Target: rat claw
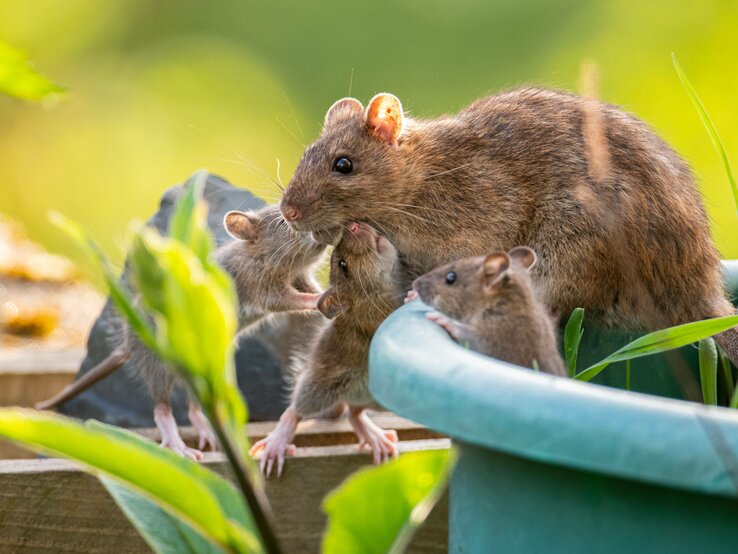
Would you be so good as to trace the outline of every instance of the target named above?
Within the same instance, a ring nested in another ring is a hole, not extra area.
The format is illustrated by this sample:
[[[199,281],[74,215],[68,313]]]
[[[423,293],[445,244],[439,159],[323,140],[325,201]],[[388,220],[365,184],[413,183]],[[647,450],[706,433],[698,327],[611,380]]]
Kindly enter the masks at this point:
[[[282,476],[284,464],[284,456],[280,454],[277,459],[277,477],[279,478]]]
[[[270,457],[268,458],[267,459],[266,466],[266,470],[265,475],[267,479],[271,476],[272,468],[273,468],[274,458]]]

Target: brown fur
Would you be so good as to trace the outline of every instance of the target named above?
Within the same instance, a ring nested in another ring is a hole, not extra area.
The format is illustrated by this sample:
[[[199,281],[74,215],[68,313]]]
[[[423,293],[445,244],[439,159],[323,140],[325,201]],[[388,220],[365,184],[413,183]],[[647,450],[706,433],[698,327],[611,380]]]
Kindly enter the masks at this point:
[[[685,162],[641,121],[611,105],[552,90],[524,88],[480,100],[456,115],[429,120],[398,119],[402,127],[397,141],[391,140],[394,121],[403,108],[392,95],[378,95],[369,106],[394,106],[395,111],[382,120],[368,119],[376,110],[362,111],[359,101],[339,101],[327,116],[322,135],[307,150],[282,199],[282,209],[295,206],[301,216],[289,223],[297,229],[324,232],[354,219],[370,222],[397,247],[409,280],[455,259],[526,245],[537,251],[540,260],[532,275],[537,292],[557,319],[580,307],[586,308],[588,316],[610,325],[651,329],[734,313],[722,289],[718,254],[713,244],[703,205],[692,175]],[[733,361],[738,363],[737,330],[716,337]],[[354,171],[345,175],[332,170],[334,160],[341,155],[351,159]]]
[[[293,405],[300,418],[315,415],[343,402],[356,406],[364,406],[373,402],[368,389],[368,355],[370,341],[379,324],[402,303],[403,289],[399,284],[399,266],[396,248],[365,223],[356,232],[346,230],[331,257],[330,284],[319,304],[319,310],[332,319],[323,330],[311,350],[304,370],[299,375],[293,395]],[[344,272],[341,261],[346,264]]]
[[[462,259],[434,270],[416,279],[413,286],[423,302],[456,321],[450,323],[453,327],[450,334],[476,351],[515,364],[531,368],[537,363],[541,371],[566,376],[563,362],[558,350],[553,321],[545,308],[536,297],[528,270],[536,258],[530,249],[512,249],[509,255],[503,253]],[[518,256],[521,251],[530,257]],[[449,274],[455,279],[449,283]]]

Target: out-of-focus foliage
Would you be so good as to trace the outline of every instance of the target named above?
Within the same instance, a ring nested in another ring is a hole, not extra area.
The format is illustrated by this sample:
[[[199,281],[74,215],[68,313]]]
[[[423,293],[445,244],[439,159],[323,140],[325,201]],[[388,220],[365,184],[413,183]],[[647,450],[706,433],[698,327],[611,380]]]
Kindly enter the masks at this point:
[[[42,100],[64,91],[63,87],[55,84],[39,73],[27,58],[24,53],[0,41],[0,93],[14,97],[29,100]]]
[[[643,117],[692,164],[700,180],[718,246],[725,257],[738,257],[738,223],[724,170],[671,64],[671,52],[675,52],[709,111],[730,156],[738,160],[738,78],[737,3],[732,0],[638,1],[575,0],[455,1],[378,0],[374,2],[282,2],[166,0],[66,0],[5,0],[1,9],[0,38],[26,51],[38,66],[70,89],[68,99],[51,111],[0,98],[0,117],[5,131],[0,135],[0,209],[19,218],[46,247],[78,255],[44,219],[49,207],[60,211],[89,227],[108,252],[120,252],[119,241],[128,220],[151,214],[163,189],[204,166],[270,199],[278,192],[260,172],[276,177],[277,158],[281,159],[281,179],[287,181],[307,143],[318,134],[325,110],[335,99],[350,93],[365,102],[377,91],[395,92],[415,117],[452,112],[480,96],[517,84],[534,83],[577,90],[581,60],[592,59],[599,67],[601,97]]]

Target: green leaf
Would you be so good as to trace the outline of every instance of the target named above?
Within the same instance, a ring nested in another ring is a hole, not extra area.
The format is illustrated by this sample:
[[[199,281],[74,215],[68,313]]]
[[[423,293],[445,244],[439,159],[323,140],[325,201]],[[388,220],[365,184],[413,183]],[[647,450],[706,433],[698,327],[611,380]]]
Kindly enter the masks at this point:
[[[733,193],[737,213],[738,211],[738,188],[726,150],[721,140],[716,128],[700,98],[677,59],[675,54],[672,52],[672,60],[678,76],[684,88],[698,113],[701,120],[708,133],[712,143],[720,157]]]
[[[564,348],[568,375],[572,378],[576,373],[576,369],[579,346],[583,335],[582,322],[583,324],[584,308],[576,308],[572,313],[565,328],[564,337]]]
[[[377,467],[361,469],[351,476],[325,499],[323,506],[329,520],[323,540],[323,554],[381,554],[404,551],[414,532],[425,519],[441,495],[455,459],[455,453],[449,449],[405,454],[398,459]]]
[[[210,542],[238,552],[261,552],[261,547],[240,497],[232,485],[195,462],[160,447],[130,432],[91,421],[85,427],[71,419],[47,413],[17,408],[1,408],[0,413],[0,436],[23,443],[33,449],[48,454],[61,456],[81,462],[94,474],[103,475],[134,490],[182,520]]]
[[[111,299],[116,307],[145,345],[154,351],[158,351],[154,333],[144,314],[136,308],[127,290],[123,287],[102,250],[92,237],[90,233],[80,225],[60,214],[52,211],[48,213],[50,221],[78,242],[82,248],[91,253],[99,268],[105,282],[109,289]]]
[[[703,403],[710,405],[717,405],[717,351],[715,343],[712,338],[699,340],[699,358],[700,378],[703,396]]]
[[[207,224],[207,206],[201,199],[208,176],[207,171],[198,171],[183,185],[184,191],[177,203],[171,217],[169,225],[169,236],[181,242],[189,247],[202,263],[207,263],[209,256],[213,249],[213,240]]]
[[[156,504],[145,497],[107,477],[101,476],[101,481],[121,509],[153,550],[160,554],[223,554],[223,550],[208,541],[181,520],[170,515]]]
[[[589,381],[597,375],[611,363],[647,356],[682,347],[712,336],[738,325],[738,315],[734,315],[704,320],[685,324],[650,333],[631,342],[614,353],[576,375],[576,380]]]
[[[53,83],[38,72],[27,58],[24,53],[4,43],[0,43],[0,93],[26,100],[43,100],[55,94],[63,93],[66,89]]]

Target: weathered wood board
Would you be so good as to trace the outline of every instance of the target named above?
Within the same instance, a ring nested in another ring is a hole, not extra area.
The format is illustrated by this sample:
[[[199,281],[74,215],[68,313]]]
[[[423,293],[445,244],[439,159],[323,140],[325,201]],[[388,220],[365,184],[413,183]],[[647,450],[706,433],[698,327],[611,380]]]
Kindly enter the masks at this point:
[[[81,471],[75,463],[55,459],[0,461],[0,553],[44,553],[69,552],[102,553],[132,553],[149,552],[148,548],[96,478]],[[321,535],[325,526],[325,518],[320,507],[323,497],[351,473],[369,463],[369,454],[359,452],[353,444],[299,448],[296,456],[288,459],[283,477],[267,481],[267,491],[275,516],[278,535],[286,554],[319,552]],[[414,539],[409,551],[419,553],[447,552],[448,503],[445,495]],[[445,448],[450,444],[446,438],[400,442],[400,452]],[[222,454],[207,454],[205,463],[217,470],[224,469]]]
[[[57,350],[38,348],[0,350],[0,406],[18,406],[29,407],[42,400],[48,398],[72,382],[85,355],[85,348],[72,348]],[[33,457],[32,453],[9,442],[0,440],[0,459],[21,458]]]

